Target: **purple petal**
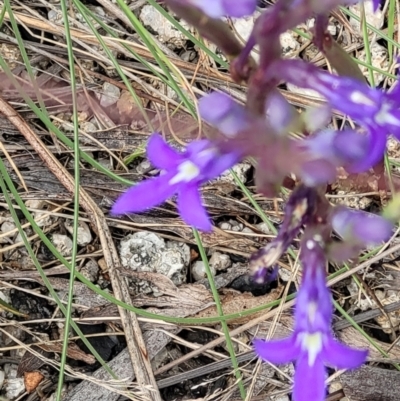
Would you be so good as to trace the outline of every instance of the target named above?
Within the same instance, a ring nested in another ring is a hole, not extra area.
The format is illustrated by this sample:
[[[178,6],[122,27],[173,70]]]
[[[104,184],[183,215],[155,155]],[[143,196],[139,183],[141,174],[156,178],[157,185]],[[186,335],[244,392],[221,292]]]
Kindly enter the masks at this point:
[[[292,336],[282,340],[277,340],[267,341],[255,339],[253,343],[255,351],[258,356],[264,360],[274,364],[282,364],[287,363],[294,360],[298,358],[300,354],[300,348],[296,344],[296,336]]]
[[[225,11],[222,3],[221,0],[189,0],[189,4],[190,3],[197,7],[211,18],[220,18],[224,16],[225,15]]]
[[[235,17],[237,18],[253,14],[256,9],[257,4],[257,0],[193,0],[189,0],[190,3],[201,9],[204,13],[213,18],[219,18],[225,16]]]
[[[183,159],[183,155],[178,152],[168,145],[164,140],[161,135],[157,134],[153,134],[150,138],[147,145],[147,154],[150,161],[156,168],[168,170],[175,168]]]
[[[337,132],[336,133],[332,141],[332,145],[337,156],[343,160],[349,163],[359,160],[367,155],[367,151],[369,142],[368,136],[359,133],[353,130],[346,130]]]
[[[342,238],[349,240],[356,240],[368,245],[378,244],[388,239],[392,235],[393,224],[388,220],[380,216],[358,210],[349,209],[344,207],[335,207],[332,219],[332,227]]]
[[[319,357],[316,358],[312,366],[309,366],[308,355],[306,352],[298,360],[296,364],[294,380],[293,401],[324,401],[326,392],[325,379],[326,374],[322,359]]]
[[[381,1],[382,0],[372,0],[373,6],[373,10],[375,13],[378,9],[380,5]]]
[[[241,159],[240,155],[238,151],[233,151],[229,153],[216,154],[213,160],[207,167],[206,171],[203,171],[204,177],[205,180],[209,180],[213,179],[217,177],[227,170],[234,166]]]
[[[347,141],[347,145],[345,145],[348,149],[345,153],[349,157],[349,151],[351,151],[355,157],[358,152],[356,159],[352,161],[348,160],[349,165],[345,166],[347,171],[351,173],[357,173],[365,171],[377,164],[383,157],[386,149],[386,141],[387,139],[384,130],[376,129],[371,129],[368,138],[356,140],[350,137]]]
[[[309,186],[314,186],[319,184],[323,184],[333,182],[336,177],[336,168],[332,162],[326,159],[316,159],[318,160],[307,161],[303,163],[302,162],[300,175],[304,183]]]
[[[331,337],[329,337],[326,341],[322,354],[322,357],[327,364],[338,369],[353,369],[357,368],[363,364],[366,360],[368,354],[368,350],[360,350],[351,348],[345,345],[338,342]]]
[[[255,12],[257,5],[257,0],[222,0],[222,2],[226,15],[233,17],[238,18],[253,14]]]
[[[111,215],[118,215],[128,213],[134,213],[143,211],[162,203],[176,192],[178,186],[169,184],[170,179],[174,176],[175,172],[172,174],[166,174],[156,178],[146,180],[129,189],[116,200],[111,210]]]
[[[199,111],[202,118],[217,128],[228,137],[236,136],[239,132],[244,130],[248,125],[247,113],[244,107],[239,104],[226,94],[218,92],[214,92],[200,99],[199,104]]]
[[[271,93],[267,101],[266,107],[266,111],[269,123],[273,129],[274,129],[278,132],[284,132],[285,128],[290,127],[298,118],[298,114],[295,108],[291,105],[289,103],[280,92],[276,90]]]
[[[203,205],[199,189],[197,185],[187,185],[182,188],[178,195],[178,209],[180,214],[182,218],[187,224],[200,230],[206,232],[212,231],[212,227],[207,211]]]

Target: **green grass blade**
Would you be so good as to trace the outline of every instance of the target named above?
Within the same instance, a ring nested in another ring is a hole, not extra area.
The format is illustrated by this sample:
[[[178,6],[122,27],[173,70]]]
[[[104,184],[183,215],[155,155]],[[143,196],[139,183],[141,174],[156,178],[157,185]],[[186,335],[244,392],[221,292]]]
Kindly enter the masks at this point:
[[[72,236],[73,242],[68,292],[68,300],[65,318],[65,327],[63,340],[62,351],[60,358],[60,368],[56,393],[56,400],[61,401],[64,381],[65,367],[67,355],[70,328],[72,319],[72,303],[74,291],[74,287],[76,266],[76,261],[78,249],[77,243],[79,223],[79,209],[80,205],[79,194],[80,179],[79,138],[79,129],[78,112],[76,92],[76,83],[75,70],[74,55],[72,47],[73,43],[70,34],[70,30],[68,16],[67,5],[65,0],[61,0],[61,6],[65,31],[65,36],[67,45],[72,97],[74,133],[74,175],[75,189],[74,193],[73,230]]]
[[[199,234],[197,230],[193,228],[193,233],[203,262],[205,266],[207,277],[210,287],[216,306],[217,311],[219,316],[223,318],[224,314],[220,299],[217,288],[216,289],[214,278],[209,266],[208,259]],[[237,360],[232,340],[230,336],[229,329],[226,321],[221,320],[221,324],[222,328],[225,338],[228,351],[231,359],[234,372],[242,399],[244,400],[246,397],[246,391],[244,387],[242,376]]]

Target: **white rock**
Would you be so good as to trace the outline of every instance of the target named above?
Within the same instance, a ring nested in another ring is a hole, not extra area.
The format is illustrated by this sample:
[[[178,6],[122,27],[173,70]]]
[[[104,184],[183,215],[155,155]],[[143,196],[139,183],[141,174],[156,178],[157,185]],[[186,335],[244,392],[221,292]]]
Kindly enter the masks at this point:
[[[271,234],[271,230],[268,224],[264,222],[262,222],[255,225],[255,227],[260,231],[265,234]]]
[[[97,282],[98,277],[99,273],[99,267],[96,261],[91,259],[81,268],[80,273],[91,282]]]
[[[38,209],[42,209],[46,203],[44,200],[36,199],[30,199],[26,201],[25,204],[27,208]]]
[[[59,25],[63,23],[63,19],[62,12],[57,10],[53,10],[53,9],[48,12],[48,20],[53,23],[55,24],[59,24]]]
[[[242,183],[246,183],[247,181],[247,174],[251,167],[250,163],[243,162],[235,165],[232,169]],[[218,178],[216,179],[218,180],[227,182],[234,183],[236,182],[234,177],[229,170],[227,170]]]
[[[51,225],[53,222],[53,218],[50,213],[43,211],[45,212],[34,211],[32,214],[34,218],[35,221],[39,227],[43,227]],[[46,202],[42,200],[38,200],[35,199],[31,200],[27,200],[25,205],[29,208],[38,210],[42,210],[46,207]]]
[[[23,243],[23,239],[21,234],[20,233],[19,231],[16,237],[15,236],[14,242],[15,244],[22,243]],[[27,232],[26,228],[25,230],[21,230],[25,233],[25,237],[27,237],[30,235]]]
[[[146,159],[139,163],[139,164],[136,168],[137,172],[141,174],[145,174],[146,173],[151,169],[152,169],[152,166],[149,160]]]
[[[5,377],[5,375],[4,371],[0,370],[0,391],[2,388],[4,383]]]
[[[3,389],[4,394],[7,399],[13,400],[17,398],[25,389],[24,383],[24,379],[22,378],[14,378],[10,379],[6,379],[4,382]]]
[[[77,244],[80,246],[85,246],[92,242],[92,235],[89,227],[87,223],[83,221],[79,221],[78,224],[79,224],[77,236]],[[65,222],[65,226],[68,232],[72,235],[73,233],[73,222],[72,220],[68,220]]]
[[[11,239],[15,237],[17,233],[12,231],[16,229],[15,223],[7,220],[6,219],[1,226],[1,233],[6,235],[0,237],[0,244],[9,244]],[[8,235],[6,234],[9,233]]]
[[[155,272],[163,274],[172,280],[178,286],[186,281],[187,268],[190,260],[190,248],[185,244],[172,241],[166,242],[160,237],[153,233],[147,232],[139,232],[134,234],[129,235],[121,240],[120,247],[120,252],[121,262],[123,266],[139,272]]]
[[[163,43],[167,43],[171,45],[176,48],[182,48],[188,39],[178,30],[156,10],[153,6],[149,5],[145,5],[142,9],[140,14],[140,18],[144,25],[149,27],[158,34],[158,39]],[[188,27],[184,23],[183,26]]]
[[[100,96],[100,105],[103,107],[107,107],[112,105],[116,103],[120,97],[121,91],[118,87],[114,85],[107,82],[106,81],[103,85],[103,92]]]
[[[244,43],[247,41],[254,27],[254,23],[260,14],[257,10],[253,15],[237,19],[232,19],[233,27],[234,25],[234,30],[240,41]],[[256,51],[252,51],[251,55],[257,62],[259,59],[259,53]]]
[[[214,251],[216,252],[213,252],[209,261],[209,263],[210,267],[216,271],[226,270],[228,268],[232,265],[229,255],[220,253],[221,252]]]
[[[229,222],[231,225],[231,230],[237,232],[241,232],[243,230],[244,226],[243,224],[238,222],[238,221],[231,219],[230,218]]]
[[[207,277],[206,269],[205,265],[203,261],[196,261],[192,266],[191,270],[192,276],[195,281],[199,281]],[[215,276],[216,272],[214,268],[215,267],[209,266],[212,275]]]
[[[329,394],[333,393],[342,389],[343,387],[340,381],[334,381],[329,385],[329,389],[328,390]]]
[[[377,43],[373,43],[370,47],[371,56],[371,60],[372,66],[384,71],[388,71],[389,63],[388,50],[382,46]],[[382,81],[383,82],[386,76],[378,71],[373,71],[374,83],[375,85],[379,85]],[[365,76],[369,79],[370,73],[368,68],[361,66],[361,70]],[[367,60],[365,51],[361,51],[359,55],[359,60],[366,62]]]
[[[228,231],[232,229],[232,225],[228,222],[222,222],[218,224],[219,228],[223,230],[227,230]]]
[[[59,234],[53,234],[51,240],[53,244],[56,248],[64,257],[67,256],[71,256],[72,252],[73,245],[72,241],[67,235]]]
[[[280,41],[282,49],[283,54],[287,55],[291,53],[292,53],[300,48],[300,44],[295,38],[292,31],[288,31],[280,35]]]
[[[288,282],[290,280],[291,276],[291,272],[286,269],[282,267],[278,269],[278,274],[282,281]]]
[[[257,12],[255,14],[241,18],[237,19],[233,19],[233,25],[236,32],[239,37],[239,39],[243,40],[244,42],[247,41],[253,29],[255,20],[257,19],[260,14],[261,13]]]
[[[363,2],[365,9],[365,15],[367,23],[373,26],[378,29],[382,28],[384,21],[384,17],[381,10],[379,8],[375,13],[373,10],[373,0],[366,0]],[[350,11],[357,15],[361,20],[361,3],[359,3],[349,7]],[[350,24],[356,32],[359,32],[361,36],[361,27],[360,22],[356,21],[355,19],[350,17]]]
[[[95,132],[98,130],[97,126],[93,123],[89,121],[85,121],[80,124],[80,128],[85,132],[88,133]]]
[[[277,396],[272,399],[275,401],[289,401],[289,397],[286,395],[279,395],[281,396]]]
[[[1,291],[0,292],[0,299],[5,302],[9,304],[11,303],[11,301],[9,293],[10,290],[3,290]]]

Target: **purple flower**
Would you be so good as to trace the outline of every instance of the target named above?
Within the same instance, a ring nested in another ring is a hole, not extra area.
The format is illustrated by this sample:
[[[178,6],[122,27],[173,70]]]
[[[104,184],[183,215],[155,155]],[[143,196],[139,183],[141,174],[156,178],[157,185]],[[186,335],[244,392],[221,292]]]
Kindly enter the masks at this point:
[[[339,206],[334,209],[331,221],[333,230],[342,237],[345,242],[350,243],[356,243],[367,246],[373,246],[389,239],[392,233],[393,225],[390,221],[378,215],[362,211]]]
[[[328,365],[340,369],[353,369],[359,367],[365,360],[367,356],[367,351],[353,349],[338,342],[334,339],[331,329],[331,324],[333,311],[331,295],[326,285],[325,276],[325,261],[324,252],[320,245],[320,236],[316,235],[303,241],[302,253],[303,273],[303,281],[297,297],[295,316],[295,326],[293,335],[286,339],[269,341],[255,340],[254,345],[256,353],[263,359],[275,364],[281,364],[296,360],[296,369],[294,378],[293,401],[324,401],[326,392],[325,379],[326,373],[324,365]]]
[[[351,168],[353,173],[366,170],[378,162],[383,155],[386,145],[387,135],[391,133],[400,139],[400,92],[396,89],[391,93],[386,93],[381,90],[369,87],[360,81],[348,77],[336,76],[322,70],[311,64],[298,60],[280,60],[273,63],[267,73],[270,78],[279,78],[299,86],[315,90],[324,96],[329,103],[331,107],[348,115],[354,119],[367,130],[368,146],[369,151],[356,163]]]
[[[217,128],[228,137],[235,137],[240,132],[247,128],[250,122],[248,114],[244,107],[235,101],[227,94],[219,92],[214,92],[201,98],[199,102],[199,110],[200,114],[203,119]]]
[[[186,0],[187,3],[191,4],[196,7],[203,11],[204,13],[213,18],[219,18],[224,16],[228,16],[238,18],[253,14],[255,12],[257,5],[257,0],[190,0]]]
[[[178,194],[178,209],[181,216],[189,225],[204,231],[212,231],[212,226],[207,213],[202,203],[199,189],[202,184],[216,177],[237,163],[239,159],[238,152],[223,153],[208,140],[200,140],[191,142],[183,153],[179,153],[165,142],[160,135],[155,134],[150,137],[147,147],[147,154],[152,164],[156,167],[165,171],[158,177],[144,181],[131,188],[118,198],[111,211],[113,215],[128,213],[137,213],[160,204],[175,194]]]
[[[379,0],[372,0],[373,6],[373,10],[376,12],[378,9],[380,5],[381,1]]]
[[[347,171],[352,173],[356,171],[365,169],[371,166],[371,164],[381,157],[386,147],[386,139],[377,143],[373,140],[374,136],[369,133],[363,133],[347,129],[343,131],[325,130],[311,136],[300,142],[300,147],[308,152],[310,160],[314,158],[323,162],[320,167],[319,171],[309,169],[309,174],[312,180],[314,174],[321,178],[318,183],[325,177],[325,182],[332,182],[336,175],[336,171],[332,167],[344,167]]]

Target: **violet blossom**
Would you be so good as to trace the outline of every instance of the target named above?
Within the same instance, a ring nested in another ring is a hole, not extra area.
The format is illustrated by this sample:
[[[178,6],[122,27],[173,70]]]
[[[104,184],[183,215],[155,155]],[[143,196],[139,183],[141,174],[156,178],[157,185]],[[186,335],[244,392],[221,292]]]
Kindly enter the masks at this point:
[[[369,87],[365,84],[353,78],[337,76],[331,74],[311,64],[298,60],[280,60],[274,62],[266,74],[292,83],[298,86],[315,90],[325,97],[331,107],[348,115],[366,129],[364,133],[368,146],[364,156],[357,163],[353,163],[350,167],[351,172],[361,172],[375,165],[383,156],[386,146],[387,135],[392,134],[400,139],[400,92],[398,88],[388,94],[381,90]],[[355,146],[352,141],[347,141],[347,146]]]
[[[338,369],[355,369],[365,362],[368,351],[353,349],[336,341],[331,330],[331,325],[333,313],[333,306],[330,292],[326,285],[325,272],[325,258],[320,235],[316,234],[303,241],[302,252],[303,277],[301,286],[298,293],[295,314],[295,325],[294,332],[288,339],[267,341],[261,340],[254,340],[255,352],[263,359],[271,363],[280,364],[296,361],[293,395],[293,401],[324,401],[326,392],[326,371],[324,365],[328,365]]]
[[[237,163],[240,157],[239,152],[223,153],[212,143],[208,140],[202,140],[192,141],[183,153],[178,152],[166,143],[159,134],[154,134],[150,137],[147,147],[147,154],[152,164],[163,171],[158,177],[146,180],[132,187],[119,197],[112,208],[111,213],[115,215],[140,212],[158,205],[174,195],[178,194],[178,209],[181,216],[187,224],[204,231],[212,231],[212,226],[208,214],[203,205],[199,189],[202,184],[218,176]]]
[[[365,245],[366,246],[375,246],[382,242],[389,239],[393,230],[393,223],[385,218],[374,214],[359,210],[350,209],[343,206],[337,206],[333,211],[331,220],[332,228],[341,236],[344,241],[356,241]]]
[[[250,118],[245,108],[228,95],[221,92],[214,92],[202,97],[199,101],[199,110],[200,114],[203,119],[217,128],[227,137],[235,137],[240,132],[247,128],[250,124]]]

